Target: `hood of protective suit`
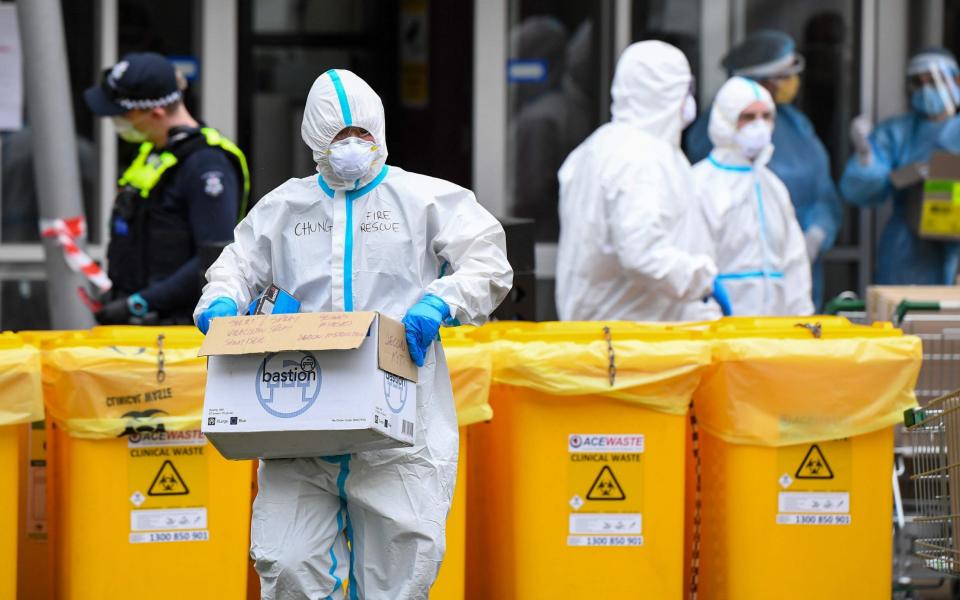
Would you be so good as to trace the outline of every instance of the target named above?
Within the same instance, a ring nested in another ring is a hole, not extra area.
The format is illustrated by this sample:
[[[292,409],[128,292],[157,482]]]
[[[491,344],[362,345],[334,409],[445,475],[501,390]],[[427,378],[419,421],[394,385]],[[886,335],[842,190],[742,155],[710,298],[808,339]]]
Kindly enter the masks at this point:
[[[749,106],[757,101],[762,102],[776,116],[776,105],[768,91],[751,79],[736,76],[731,78],[721,87],[716,96],[710,114],[708,135],[715,148],[714,153],[718,160],[725,162],[739,163],[750,162],[743,154],[735,140],[739,115]],[[753,162],[756,165],[767,164],[773,153],[772,143],[759,154]]]
[[[657,138],[679,146],[682,129],[681,109],[688,93],[693,79],[688,61],[679,49],[660,41],[645,41],[632,44],[623,53],[618,61],[611,90],[611,113],[613,122],[629,124]]]
[[[305,106],[301,130],[302,139],[313,152],[318,172],[332,189],[353,189],[363,186],[378,175],[386,162],[387,154],[384,108],[381,99],[365,81],[350,71],[342,69],[331,69],[317,78],[311,88]],[[350,126],[363,128],[373,135],[377,148],[376,157],[367,173],[358,180],[345,181],[336,175],[329,164],[328,149],[335,136],[343,129]]]

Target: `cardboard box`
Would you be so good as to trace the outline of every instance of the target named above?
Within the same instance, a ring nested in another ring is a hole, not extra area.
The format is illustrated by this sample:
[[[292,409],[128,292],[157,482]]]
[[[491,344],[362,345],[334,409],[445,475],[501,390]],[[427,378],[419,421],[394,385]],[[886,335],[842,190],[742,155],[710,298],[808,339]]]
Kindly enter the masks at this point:
[[[868,321],[892,321],[898,306],[903,300],[922,301],[936,301],[940,302],[960,300],[960,287],[954,286],[869,286],[867,293],[867,311]],[[957,314],[956,310],[944,310],[939,314]]]
[[[904,333],[920,337],[923,345],[923,361],[916,387],[917,400],[922,406],[937,397],[960,387],[960,370],[957,366],[957,357],[960,353],[960,287],[952,286],[873,286],[868,289],[867,305],[868,315],[871,321],[892,321],[897,308],[903,300],[918,302],[936,302],[941,304],[941,310],[909,312],[900,326]]]
[[[960,155],[938,151],[934,152],[929,163],[915,163],[892,172],[889,177],[895,188],[906,191],[907,205],[906,217],[909,226],[920,238],[945,241],[960,241]]]
[[[234,317],[215,319],[199,353],[209,358],[202,431],[223,456],[230,459],[275,458],[326,456],[413,445],[416,433],[417,368],[409,357],[403,324],[376,312],[312,313]]]

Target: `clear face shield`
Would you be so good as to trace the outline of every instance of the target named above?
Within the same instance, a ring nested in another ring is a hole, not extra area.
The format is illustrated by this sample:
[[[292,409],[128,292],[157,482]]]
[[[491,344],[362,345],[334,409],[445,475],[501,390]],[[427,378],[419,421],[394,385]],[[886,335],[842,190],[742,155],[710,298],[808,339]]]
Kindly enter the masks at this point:
[[[911,106],[917,111],[929,117],[944,115],[949,118],[957,114],[957,110],[960,105],[960,85],[957,78],[960,73],[955,62],[948,57],[938,54],[921,54],[911,59],[907,72],[907,77]]]

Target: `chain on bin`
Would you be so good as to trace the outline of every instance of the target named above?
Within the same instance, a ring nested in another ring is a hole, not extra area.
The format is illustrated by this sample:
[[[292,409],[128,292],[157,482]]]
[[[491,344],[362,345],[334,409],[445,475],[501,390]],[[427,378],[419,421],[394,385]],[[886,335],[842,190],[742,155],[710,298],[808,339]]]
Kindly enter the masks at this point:
[[[607,346],[609,362],[608,370],[609,372],[609,382],[611,387],[613,387],[615,383],[616,374],[615,353],[612,344],[612,335],[609,327],[605,326],[603,330]]]
[[[157,381],[162,384],[165,380],[166,375],[165,370],[165,354],[163,344],[165,338],[164,334],[159,334],[157,338],[158,355],[157,356],[158,367],[157,374]]]
[[[818,339],[822,338],[822,324],[818,322],[813,324],[807,323],[799,323],[795,324],[795,327],[803,328],[808,330],[814,338]]]

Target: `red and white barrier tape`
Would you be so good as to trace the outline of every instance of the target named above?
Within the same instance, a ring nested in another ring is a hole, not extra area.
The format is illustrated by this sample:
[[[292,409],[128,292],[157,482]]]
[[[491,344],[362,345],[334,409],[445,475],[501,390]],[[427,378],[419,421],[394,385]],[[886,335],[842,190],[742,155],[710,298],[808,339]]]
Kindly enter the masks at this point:
[[[68,219],[41,219],[40,224],[41,235],[45,238],[55,238],[63,250],[65,261],[72,270],[81,273],[102,292],[110,291],[112,283],[102,268],[89,257],[80,247],[77,243],[78,239],[86,236],[86,223],[83,215]]]

